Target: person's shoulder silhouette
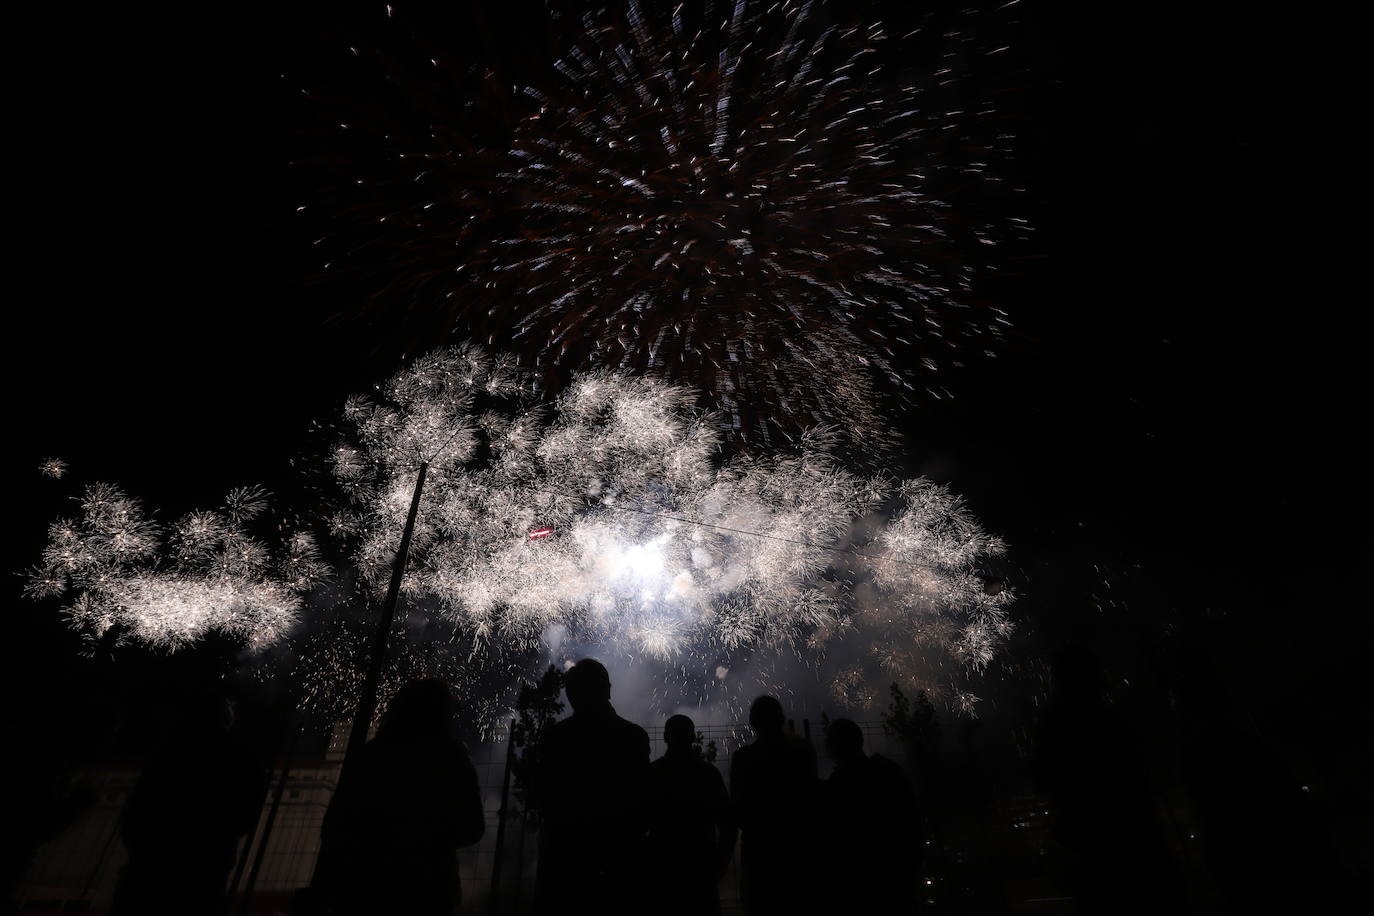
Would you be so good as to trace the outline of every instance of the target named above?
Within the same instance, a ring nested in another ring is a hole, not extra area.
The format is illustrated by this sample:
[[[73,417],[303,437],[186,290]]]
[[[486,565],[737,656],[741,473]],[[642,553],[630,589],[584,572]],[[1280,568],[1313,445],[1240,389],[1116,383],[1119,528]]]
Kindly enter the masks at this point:
[[[924,849],[921,820],[913,788],[899,766],[888,758],[864,752],[862,729],[850,719],[835,719],[826,730],[826,748],[836,766],[826,783],[826,856],[835,879],[833,886],[841,888],[846,907],[862,912],[883,913],[910,912],[915,905],[915,882],[907,878],[918,873]]]
[[[667,752],[651,764],[648,797],[648,836],[656,886],[665,892],[660,898],[662,912],[674,914],[708,914],[720,911],[717,884],[732,858],[737,834],[724,781],[716,767],[702,758],[695,747],[696,725],[688,716],[675,715],[665,723],[664,736]]]
[[[324,830],[331,849],[331,866],[322,883],[338,913],[378,912],[397,907],[409,913],[450,913],[461,897],[455,854],[458,848],[475,843],[485,832],[485,816],[476,771],[457,733],[456,706],[451,689],[442,680],[428,679],[406,683],[390,702],[376,737],[361,749],[326,814]]]
[[[558,822],[565,818],[600,820],[603,814],[615,814],[584,789],[588,786],[612,787],[628,772],[640,779],[649,759],[649,738],[643,728],[618,716],[610,702],[611,685],[608,670],[596,660],[584,659],[569,669],[564,680],[564,688],[573,714],[549,727],[540,751],[540,792],[546,818]]]
[[[1070,856],[1070,876],[1081,913],[1122,913],[1169,912],[1181,899],[1180,881],[1167,852],[1153,800],[1143,746],[1139,743],[1129,713],[1110,701],[1107,678],[1096,655],[1080,645],[1062,648],[1052,660],[1050,692],[1035,731],[1034,774],[1038,790],[1048,796],[1054,807],[1055,836]]]
[[[876,814],[881,818],[909,820],[916,818],[916,804],[914,791],[906,775],[897,763],[880,754],[867,754],[863,746],[863,730],[852,720],[842,718],[831,721],[826,732],[826,745],[835,767],[828,781],[829,786],[845,791],[861,792],[874,799],[884,800]]]
[[[253,826],[266,784],[261,766],[231,736],[234,714],[228,700],[211,690],[195,689],[186,694],[161,747],[150,759],[130,796],[120,826],[129,858],[111,912],[120,913],[203,912],[220,901],[239,838]]]
[[[813,851],[814,798],[817,785],[816,755],[810,743],[784,731],[785,715],[780,702],[772,696],[759,697],[750,708],[750,724],[756,737],[754,742],[736,751],[732,758],[730,789],[738,823],[742,832],[743,900],[750,913],[794,913],[808,905],[806,890]]]
[[[817,779],[816,754],[810,743],[784,731],[785,715],[779,700],[770,696],[762,696],[751,705],[750,722],[756,741],[734,752],[731,769],[731,789],[743,828],[768,828],[770,824],[782,827],[781,821],[792,819],[788,812],[800,813],[798,806]]]
[[[610,702],[611,686],[608,670],[596,660],[584,659],[568,670],[563,683],[573,714],[549,727],[539,750],[535,788],[543,821],[536,900],[541,912],[571,905],[598,905],[605,911],[620,912],[632,906],[635,895],[631,890],[645,831],[644,795],[651,747],[645,729],[618,716]]]

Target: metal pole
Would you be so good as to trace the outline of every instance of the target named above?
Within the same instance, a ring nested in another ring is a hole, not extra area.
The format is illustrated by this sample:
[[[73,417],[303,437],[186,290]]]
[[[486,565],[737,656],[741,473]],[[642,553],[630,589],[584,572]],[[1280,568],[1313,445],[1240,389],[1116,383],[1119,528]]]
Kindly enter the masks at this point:
[[[385,661],[388,640],[399,598],[399,593],[429,463],[422,462],[419,468],[412,500],[393,568],[392,575],[372,643],[369,664],[346,748],[340,776],[340,783],[346,778],[351,763],[367,740],[376,707],[380,680]]]
[[[394,564],[392,575],[372,643],[368,666],[332,800],[337,798],[351,770],[351,764],[366,742],[376,707],[378,690],[391,628],[399,598],[399,593],[429,463],[423,460],[419,466],[414,492]],[[321,873],[322,865],[330,854],[323,837],[315,866],[316,879]]]
[[[498,813],[498,821],[490,891],[488,901],[489,912],[494,913],[498,912],[501,886],[500,882],[504,853],[506,827],[510,789],[512,780],[512,765],[514,761],[514,733],[516,721],[513,717],[510,721],[510,726],[500,807]]]

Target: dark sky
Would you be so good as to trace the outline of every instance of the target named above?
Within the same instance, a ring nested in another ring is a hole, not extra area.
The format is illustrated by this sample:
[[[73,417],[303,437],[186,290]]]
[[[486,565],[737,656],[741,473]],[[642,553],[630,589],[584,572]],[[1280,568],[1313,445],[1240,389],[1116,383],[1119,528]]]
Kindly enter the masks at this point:
[[[905,467],[951,483],[1015,548],[1033,646],[1087,642],[1123,672],[1138,672],[1161,640],[1212,651],[1234,694],[1294,755],[1350,762],[1362,743],[1356,703],[1366,640],[1364,477],[1353,446],[1367,413],[1360,315],[1366,310],[1369,131],[1369,23],[1359,3],[1296,11],[1277,4],[1023,2],[1013,35],[1023,82],[1020,168],[1037,232],[990,289],[1016,323],[1002,357],[950,382],[957,398],[907,415]],[[293,209],[316,192],[288,163],[321,135],[285,74],[326,73],[346,39],[380,27],[383,3],[279,12],[244,4],[13,4],[7,13],[5,140],[5,406],[12,501],[10,569],[30,566],[71,485],[38,477],[36,463],[53,454],[71,460],[74,480],[115,480],[172,516],[242,483],[289,481],[286,458],[305,445],[308,421],[331,416],[345,395],[395,369],[358,324],[328,322],[359,290],[324,282]],[[490,42],[464,34],[474,53],[514,71],[539,66],[540,3],[478,3]],[[70,648],[11,578],[6,595],[37,666]]]

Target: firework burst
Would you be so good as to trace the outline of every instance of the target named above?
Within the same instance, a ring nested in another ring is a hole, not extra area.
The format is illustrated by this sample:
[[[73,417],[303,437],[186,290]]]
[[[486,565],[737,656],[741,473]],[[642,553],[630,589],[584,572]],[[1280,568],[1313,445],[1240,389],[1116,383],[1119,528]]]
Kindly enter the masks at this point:
[[[354,255],[369,248],[390,266],[378,308],[415,307],[528,356],[532,365],[658,373],[703,390],[744,436],[757,439],[823,422],[838,423],[860,442],[889,436],[874,404],[877,391],[941,394],[940,370],[995,346],[1005,315],[971,295],[975,275],[1012,222],[983,216],[1008,142],[993,107],[964,86],[964,71],[997,47],[968,22],[893,32],[877,21],[845,24],[822,2],[682,4],[663,15],[632,1],[595,12],[553,18],[566,43],[553,77],[520,91],[526,107],[504,152],[481,151],[468,134],[474,119],[456,109],[445,124],[443,95],[421,91],[423,76],[393,80],[426,115],[423,132],[388,135],[384,148],[394,171],[357,180],[363,195],[350,214],[371,229],[349,241]]]
[[[550,660],[595,654],[648,675],[644,693],[666,709],[682,702],[739,704],[748,689],[786,690],[798,670],[816,676],[843,706],[870,706],[892,680],[919,687],[965,709],[973,703],[967,682],[994,661],[1008,633],[1011,592],[985,585],[985,566],[1003,550],[954,495],[927,480],[894,482],[848,472],[833,458],[835,435],[819,430],[801,437],[793,451],[723,456],[717,416],[698,409],[698,395],[681,386],[602,371],[577,376],[552,404],[541,403],[513,362],[465,345],[423,356],[368,396],[349,398],[322,468],[333,502],[312,508],[338,540],[345,569],[332,577],[310,535],[290,532],[277,547],[250,533],[271,520],[268,495],[256,487],[234,490],[218,510],[192,512],[162,531],[138,502],[109,484],[87,487],[78,518],[56,521],[27,589],[34,598],[66,596],[65,614],[86,635],[178,649],[214,631],[240,637],[253,649],[284,641],[310,602],[310,621],[270,664],[287,670],[308,705],[328,719],[355,703],[362,636],[391,571],[421,464],[429,468],[402,587],[408,614],[397,621],[389,686],[426,672],[464,684],[482,725],[496,723],[518,675]]]
[[[530,654],[556,642],[650,662],[703,690],[740,659],[771,653],[820,660],[855,646],[884,665],[884,678],[940,677],[951,683],[989,663],[1009,627],[1004,611],[1012,596],[985,590],[980,567],[1002,550],[949,491],[923,480],[897,486],[841,469],[827,450],[832,437],[812,433],[794,453],[721,459],[714,416],[697,411],[693,393],[665,383],[604,373],[577,376],[549,412],[521,402],[522,384],[506,363],[483,363],[478,350],[461,348],[428,356],[392,380],[378,399],[350,400],[332,467],[347,500],[332,516],[350,536],[355,564],[372,590],[382,589],[401,535],[418,464],[427,459],[431,467],[403,587],[409,599],[454,624],[471,653],[500,658]],[[861,550],[848,544],[856,522],[881,508],[893,511],[881,533]],[[504,412],[482,402],[473,392],[508,402]],[[912,651],[886,651],[886,645],[913,646]]]
[[[65,476],[69,468],[68,463],[63,459],[54,457],[44,460],[39,467],[39,472],[45,476],[54,479],[60,479]]]
[[[191,512],[164,533],[148,516],[142,505],[115,486],[97,483],[87,487],[80,500],[81,516],[52,523],[41,565],[30,572],[26,591],[34,598],[70,597],[63,613],[94,644],[108,637],[176,650],[214,632],[240,637],[253,649],[277,642],[296,621],[302,595],[321,581],[326,573],[313,538],[303,533],[292,534],[277,551],[249,533],[249,525],[267,509],[267,493],[253,486],[232,491],[220,510]]]

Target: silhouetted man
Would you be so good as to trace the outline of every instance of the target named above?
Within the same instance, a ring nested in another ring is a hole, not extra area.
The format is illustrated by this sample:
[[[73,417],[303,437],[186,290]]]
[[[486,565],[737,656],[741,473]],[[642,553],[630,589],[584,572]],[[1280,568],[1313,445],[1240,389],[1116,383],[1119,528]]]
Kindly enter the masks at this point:
[[[456,707],[450,686],[440,679],[407,682],[389,703],[376,737],[363,747],[332,800],[323,825],[323,841],[329,845],[329,859],[316,874],[316,885],[335,914],[407,913],[417,916],[449,916],[461,900],[457,860],[458,848],[476,843],[484,833],[485,819],[476,770],[457,732]]]
[[[749,719],[757,740],[733,754],[731,770],[731,790],[738,824],[742,832],[742,898],[749,914],[813,912],[814,906],[813,840],[807,829],[814,812],[817,773],[815,752],[808,743],[784,731],[785,715],[778,699],[766,695],[753,702]]]
[[[834,910],[879,915],[914,912],[923,848],[922,827],[913,789],[898,765],[880,755],[865,754],[862,729],[849,719],[836,719],[826,731],[826,745],[836,765],[826,785],[828,835],[823,843],[827,861],[833,866]]]
[[[258,815],[264,790],[263,770],[229,737],[234,715],[228,701],[208,691],[190,693],[162,748],[148,761],[127,803],[120,827],[129,858],[110,910],[120,916],[157,916],[161,914],[210,914],[222,911],[227,880],[239,839],[252,827]]]
[[[645,827],[644,793],[649,761],[649,739],[642,728],[618,716],[611,704],[609,672],[597,660],[585,659],[573,666],[565,676],[565,690],[574,714],[550,726],[539,750],[536,789],[543,818],[536,902],[539,911],[622,913],[641,911],[644,902],[635,883],[640,875]]]
[[[1052,664],[1050,693],[1036,732],[1035,775],[1038,789],[1053,800],[1055,837],[1069,854],[1077,912],[1084,914],[1176,913],[1183,906],[1155,813],[1142,751],[1121,712],[1108,701],[1105,679],[1096,658],[1085,649],[1071,648],[1060,651]]]
[[[1275,746],[1263,740],[1252,723],[1241,724],[1222,670],[1210,649],[1188,648],[1181,660],[1173,686],[1180,744],[1180,770],[1204,829],[1194,842],[1200,847],[1209,873],[1229,902],[1229,911],[1239,913],[1332,913],[1358,911],[1360,905],[1341,905],[1369,895],[1365,889],[1353,886],[1328,832],[1332,825],[1316,802],[1275,757]]]
[[[669,717],[663,733],[668,752],[651,764],[649,782],[649,873],[654,877],[653,912],[667,914],[715,914],[720,912],[718,883],[732,859],[737,833],[724,781],[715,766],[702,759],[695,747],[695,723],[684,714]]]

